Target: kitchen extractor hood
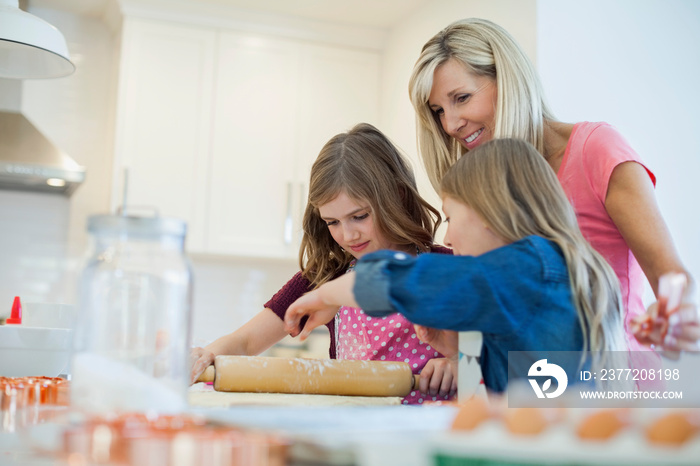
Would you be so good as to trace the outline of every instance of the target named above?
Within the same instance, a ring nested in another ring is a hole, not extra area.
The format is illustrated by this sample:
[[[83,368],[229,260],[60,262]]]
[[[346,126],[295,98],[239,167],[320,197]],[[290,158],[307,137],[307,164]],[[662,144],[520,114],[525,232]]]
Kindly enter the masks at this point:
[[[56,147],[23,115],[19,113],[0,111],[0,189],[7,189],[56,193],[70,195],[85,180],[85,169]]]
[[[23,79],[55,78],[69,75],[74,72],[75,66],[70,60],[67,44],[63,36],[59,30],[47,22],[20,9],[18,0],[0,0],[0,77],[6,78]]]

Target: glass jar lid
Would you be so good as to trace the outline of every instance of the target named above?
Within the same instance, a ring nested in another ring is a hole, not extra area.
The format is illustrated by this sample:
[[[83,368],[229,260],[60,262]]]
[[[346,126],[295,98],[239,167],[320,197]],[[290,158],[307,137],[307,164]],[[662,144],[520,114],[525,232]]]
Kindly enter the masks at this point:
[[[87,228],[89,232],[95,234],[102,233],[123,234],[146,237],[171,236],[184,237],[186,233],[186,222],[175,218],[155,217],[123,216],[118,215],[98,214],[89,217]]]

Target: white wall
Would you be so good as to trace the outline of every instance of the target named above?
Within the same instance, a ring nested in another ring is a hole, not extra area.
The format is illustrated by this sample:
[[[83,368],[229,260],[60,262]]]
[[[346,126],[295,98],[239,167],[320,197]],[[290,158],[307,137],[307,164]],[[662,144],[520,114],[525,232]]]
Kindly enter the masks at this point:
[[[67,239],[69,212],[69,202],[65,197],[53,194],[0,190],[0,216],[1,220],[0,235],[0,316],[5,317],[9,315],[14,297],[19,296],[23,304],[41,302],[64,303],[72,304],[74,301],[75,273],[80,254],[70,250]]]
[[[89,215],[97,213],[108,213],[111,179],[115,73],[116,57],[114,51],[114,37],[101,20],[49,9],[29,9],[31,13],[47,21],[59,29],[66,39],[72,60],[76,66],[76,71],[65,78],[23,81],[22,100],[22,112],[51,140],[78,163],[86,167],[86,180],[70,198],[69,241],[79,245],[86,241],[86,220]]]
[[[414,111],[408,95],[408,83],[412,69],[425,42],[442,29],[456,20],[471,17],[478,17],[491,20],[506,28],[518,41],[530,57],[534,60],[536,51],[535,0],[433,0],[401,21],[392,31],[387,42],[383,59],[382,93],[380,127],[411,159],[416,173],[421,194],[438,209],[442,206],[440,201],[429,182],[422,164],[417,155]],[[439,232],[437,238],[438,242],[442,242],[444,232]]]
[[[299,270],[298,265],[287,261],[263,260],[236,260],[212,257],[197,257],[192,260],[194,278],[193,321],[193,345],[204,346],[220,336],[234,331],[263,309],[263,305]]]
[[[570,0],[539,0],[537,11],[537,46],[538,66],[549,101],[558,119],[568,122],[585,121],[606,121],[619,129],[657,176],[657,198],[685,264],[696,279],[700,279],[700,209],[697,204],[700,194],[700,184],[697,180],[700,172],[700,88],[697,83],[700,72],[700,2],[693,0],[589,0],[585,2]],[[653,296],[648,288],[645,301],[650,302]]]

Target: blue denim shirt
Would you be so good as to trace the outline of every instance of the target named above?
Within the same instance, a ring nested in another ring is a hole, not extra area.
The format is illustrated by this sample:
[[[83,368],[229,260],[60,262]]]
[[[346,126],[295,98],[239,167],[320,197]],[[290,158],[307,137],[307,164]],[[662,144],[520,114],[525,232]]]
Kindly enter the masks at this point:
[[[483,346],[480,360],[485,384],[488,389],[498,392],[505,390],[508,379],[508,351],[581,351],[583,347],[583,336],[576,308],[573,301],[567,266],[561,250],[555,243],[537,236],[528,236],[518,241],[479,256],[454,256],[427,253],[415,257],[392,251],[379,251],[363,257],[357,264],[354,292],[356,300],[366,314],[381,317],[398,311],[413,323],[430,327],[460,331],[477,330],[483,332]],[[578,368],[573,364],[564,368],[571,380]],[[527,367],[523,367],[524,372],[517,371],[527,376]]]

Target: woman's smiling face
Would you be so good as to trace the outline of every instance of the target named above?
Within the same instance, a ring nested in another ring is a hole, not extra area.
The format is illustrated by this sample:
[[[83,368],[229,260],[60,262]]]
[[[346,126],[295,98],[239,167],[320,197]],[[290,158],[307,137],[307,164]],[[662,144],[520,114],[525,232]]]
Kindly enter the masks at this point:
[[[497,90],[495,81],[489,77],[476,75],[455,59],[450,59],[436,68],[433,78],[433,83],[428,102],[429,107],[438,118],[443,130],[450,136],[456,139],[466,148],[470,150],[487,141],[493,139],[497,97]]]

